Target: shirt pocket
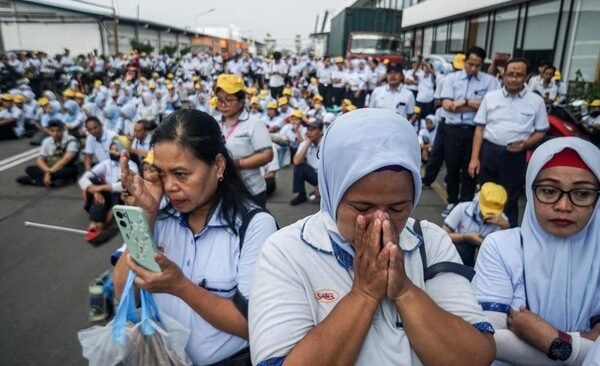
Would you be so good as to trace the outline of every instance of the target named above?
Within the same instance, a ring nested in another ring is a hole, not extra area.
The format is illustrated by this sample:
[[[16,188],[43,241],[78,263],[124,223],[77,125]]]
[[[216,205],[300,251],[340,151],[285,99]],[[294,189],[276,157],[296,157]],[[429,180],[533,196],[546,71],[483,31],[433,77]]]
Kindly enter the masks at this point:
[[[235,159],[243,158],[251,155],[255,152],[252,144],[251,137],[249,133],[241,133],[232,136],[227,139],[227,146],[230,151]]]
[[[482,100],[485,95],[486,95],[487,91],[487,89],[478,89],[476,90],[475,90],[473,94],[474,94],[474,99],[478,100]]]
[[[216,295],[223,297],[229,298],[233,297],[237,290],[237,283],[235,279],[219,278],[205,278],[198,282],[199,286],[211,292]]]

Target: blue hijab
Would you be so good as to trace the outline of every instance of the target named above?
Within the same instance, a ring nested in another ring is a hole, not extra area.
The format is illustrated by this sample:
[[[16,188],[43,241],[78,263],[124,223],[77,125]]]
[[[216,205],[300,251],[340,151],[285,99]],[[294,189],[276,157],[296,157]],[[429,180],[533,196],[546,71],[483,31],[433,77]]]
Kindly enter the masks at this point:
[[[553,237],[541,227],[536,217],[533,203],[534,197],[532,186],[541,169],[556,154],[567,148],[573,148],[600,181],[600,149],[583,139],[571,137],[553,139],[543,144],[534,152],[528,166],[526,178],[526,189],[527,201],[521,231],[523,239],[525,282],[530,310],[536,313],[558,329],[565,331],[578,331],[589,330],[589,320],[591,316],[600,315],[600,220],[597,202],[590,220],[582,231],[566,238]]]
[[[321,143],[319,158],[318,180],[321,197],[321,210],[325,217],[327,230],[334,241],[347,252],[352,254],[353,250],[350,244],[343,239],[336,228],[337,209],[344,194],[353,184],[365,176],[380,169],[388,167],[400,167],[410,172],[413,178],[414,186],[413,208],[417,204],[421,191],[421,180],[419,168],[421,160],[420,149],[415,131],[411,124],[403,117],[389,110],[365,108],[341,115],[328,129]]]

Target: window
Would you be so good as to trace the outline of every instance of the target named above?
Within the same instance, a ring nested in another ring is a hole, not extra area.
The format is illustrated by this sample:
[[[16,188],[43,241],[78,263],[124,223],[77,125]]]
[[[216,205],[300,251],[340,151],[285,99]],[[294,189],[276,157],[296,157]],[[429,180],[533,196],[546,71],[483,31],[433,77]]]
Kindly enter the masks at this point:
[[[458,52],[462,52],[464,48],[465,24],[465,20],[459,20],[461,21],[456,21],[451,24],[450,37],[449,52],[454,53]]]
[[[523,50],[530,50],[553,49],[555,36],[557,32],[558,12],[560,4],[559,0],[554,1],[530,4],[528,8],[524,41]]]
[[[492,52],[487,52],[491,59],[495,53],[507,53],[512,54],[513,52],[516,30],[518,14],[518,10],[517,7],[506,10],[497,12],[495,16],[492,45]]]
[[[432,53],[433,41],[433,27],[428,27],[424,29],[423,44],[423,55],[428,55]]]
[[[575,2],[570,34],[567,34],[568,39],[566,59],[566,67],[564,71],[568,72],[568,80],[574,80],[576,71],[580,70],[585,81],[589,81],[598,80],[600,67],[600,39],[598,36],[598,19],[600,19],[600,8],[598,0],[576,0]]]
[[[436,34],[435,41],[433,47],[433,53],[442,54],[446,53],[446,48],[448,28],[447,24],[438,24],[436,28]]]
[[[487,14],[481,16],[470,19],[469,23],[469,27],[467,39],[467,48],[477,46],[481,47],[485,49],[487,46],[487,39],[488,25],[489,23]]]

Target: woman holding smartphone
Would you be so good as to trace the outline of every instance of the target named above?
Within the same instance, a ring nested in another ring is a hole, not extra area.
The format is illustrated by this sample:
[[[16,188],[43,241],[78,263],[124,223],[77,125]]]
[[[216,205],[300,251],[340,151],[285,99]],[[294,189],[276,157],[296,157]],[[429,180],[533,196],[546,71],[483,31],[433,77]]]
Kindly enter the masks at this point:
[[[321,193],[321,211],[279,231],[267,240],[257,264],[250,300],[250,337],[253,365],[490,365],[494,355],[493,330],[476,301],[468,279],[453,273],[441,273],[425,282],[423,260],[430,266],[443,261],[461,263],[447,233],[430,222],[421,222],[422,236],[415,231],[415,221],[409,217],[418,201],[421,189],[420,167],[420,151],[414,129],[406,119],[391,111],[380,109],[361,109],[341,116],[328,129],[321,145],[318,176]]]
[[[218,123],[208,114],[194,110],[181,110],[170,114],[153,133],[152,144],[154,153],[153,166],[157,173],[146,180],[133,174],[127,167],[127,156],[121,156],[122,182],[135,206],[142,208],[153,230],[153,239],[160,249],[154,258],[163,271],[157,273],[148,271],[133,261],[129,254],[125,253],[116,265],[114,277],[117,296],[121,293],[129,269],[137,273],[136,286],[152,292],[160,312],[166,313],[192,330],[186,351],[195,365],[228,365],[235,361],[237,366],[249,364],[248,327],[246,316],[247,303],[255,261],[266,238],[276,230],[276,223],[272,216],[257,207],[242,180],[228,152]]]

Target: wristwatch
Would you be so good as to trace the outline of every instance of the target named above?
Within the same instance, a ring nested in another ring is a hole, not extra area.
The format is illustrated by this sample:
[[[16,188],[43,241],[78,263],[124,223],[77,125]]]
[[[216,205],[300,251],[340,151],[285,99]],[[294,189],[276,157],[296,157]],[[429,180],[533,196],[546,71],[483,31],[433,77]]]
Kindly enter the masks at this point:
[[[567,360],[570,356],[572,352],[572,337],[568,334],[562,331],[558,331],[558,337],[553,340],[549,348],[547,353],[547,357],[554,361],[558,360],[563,361]]]
[[[465,100],[465,104],[463,105],[468,107],[468,101],[470,100],[466,99]]]

